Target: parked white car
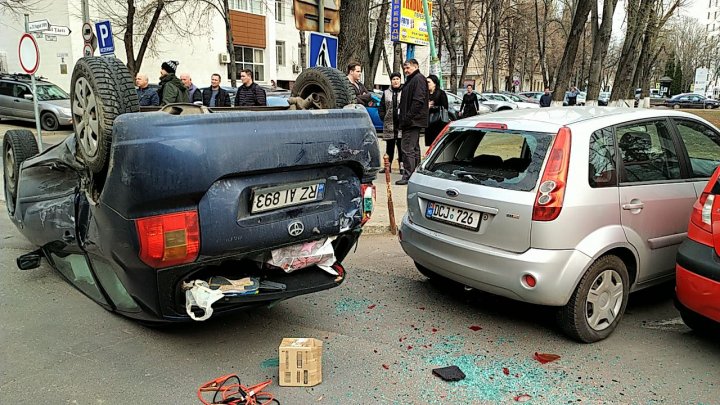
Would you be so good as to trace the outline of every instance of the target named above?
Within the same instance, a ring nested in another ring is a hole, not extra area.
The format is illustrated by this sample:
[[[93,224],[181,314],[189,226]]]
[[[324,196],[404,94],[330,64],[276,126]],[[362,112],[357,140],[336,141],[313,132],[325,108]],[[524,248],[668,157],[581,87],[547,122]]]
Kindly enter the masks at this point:
[[[510,103],[514,103],[517,107],[519,109],[540,108],[538,104],[528,102],[524,101],[519,97],[512,95],[505,94],[499,93],[482,93],[482,96],[492,100],[505,101]]]

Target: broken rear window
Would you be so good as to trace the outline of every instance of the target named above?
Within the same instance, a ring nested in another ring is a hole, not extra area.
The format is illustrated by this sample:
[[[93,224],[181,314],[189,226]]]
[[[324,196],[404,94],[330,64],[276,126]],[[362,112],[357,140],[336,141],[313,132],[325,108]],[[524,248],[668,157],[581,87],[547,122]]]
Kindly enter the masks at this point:
[[[511,190],[530,191],[535,188],[545,156],[555,134],[533,132],[501,130],[485,130],[473,128],[454,128],[445,136],[423,171],[427,175],[456,179],[460,181]]]

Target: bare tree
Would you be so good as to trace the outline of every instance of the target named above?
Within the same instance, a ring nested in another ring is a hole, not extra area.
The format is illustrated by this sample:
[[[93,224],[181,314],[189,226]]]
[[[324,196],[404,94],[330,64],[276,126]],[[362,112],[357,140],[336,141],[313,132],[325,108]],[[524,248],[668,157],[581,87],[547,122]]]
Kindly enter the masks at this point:
[[[32,12],[37,9],[41,0],[0,0],[0,14],[13,14],[19,16],[23,14],[28,14]]]
[[[367,69],[370,61],[369,44],[369,15],[368,10],[370,6],[370,0],[353,0],[351,1],[342,1],[340,8],[340,32],[338,38],[338,54],[337,61],[338,65],[343,67],[352,61],[360,64]]]
[[[640,55],[640,45],[647,27],[651,12],[656,0],[641,0],[638,2],[629,2],[627,5],[627,27],[622,50],[620,55],[619,66],[624,67],[617,70],[613,83],[613,87],[610,99],[613,103],[622,98],[629,99],[634,99],[634,90],[632,87],[632,83]]]
[[[610,41],[612,30],[612,22],[618,0],[604,0],[603,5],[602,19],[600,23],[599,19],[598,4],[594,2],[592,9],[591,27],[593,43],[586,100],[586,104],[593,105],[597,102],[600,90],[600,84],[603,62],[606,58]]]
[[[578,47],[583,33],[588,16],[592,7],[593,0],[577,0],[576,7],[573,16],[570,31],[566,43],[562,59],[558,68],[555,83],[553,97],[553,102],[559,102],[563,100],[566,86],[568,86],[577,54]]]
[[[709,37],[707,29],[699,24],[698,25],[696,20],[690,17],[682,17],[673,22],[671,29],[674,40],[672,45],[674,54],[683,74],[680,88],[683,90],[687,89],[694,80],[694,76],[696,68],[704,66],[709,67],[710,62],[709,58],[717,56],[706,56],[706,52],[717,46],[718,39]]]
[[[386,0],[380,0],[379,11],[376,19],[374,19],[375,23],[375,32],[369,56],[369,66],[365,66],[365,86],[369,88],[374,88],[374,82],[380,60],[384,50],[384,42],[389,26],[387,22],[390,3]]]
[[[229,55],[230,62],[228,75],[231,81],[231,86],[236,88],[237,80],[237,69],[233,34],[231,25],[230,16],[229,0],[198,0],[197,4],[201,4],[205,6],[204,10],[200,11],[212,22],[211,14],[216,13],[223,19],[224,23],[226,42],[226,49]]]

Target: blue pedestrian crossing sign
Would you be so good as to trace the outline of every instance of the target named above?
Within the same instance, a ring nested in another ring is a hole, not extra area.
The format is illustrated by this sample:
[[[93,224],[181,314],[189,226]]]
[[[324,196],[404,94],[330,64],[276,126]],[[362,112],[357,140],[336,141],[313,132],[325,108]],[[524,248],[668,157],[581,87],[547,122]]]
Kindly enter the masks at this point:
[[[310,32],[310,56],[309,61],[310,67],[321,66],[337,68],[337,60],[338,40],[335,36],[314,32]]]
[[[103,21],[95,23],[98,45],[99,51],[101,55],[113,54],[115,49],[114,44],[111,26],[109,21]]]

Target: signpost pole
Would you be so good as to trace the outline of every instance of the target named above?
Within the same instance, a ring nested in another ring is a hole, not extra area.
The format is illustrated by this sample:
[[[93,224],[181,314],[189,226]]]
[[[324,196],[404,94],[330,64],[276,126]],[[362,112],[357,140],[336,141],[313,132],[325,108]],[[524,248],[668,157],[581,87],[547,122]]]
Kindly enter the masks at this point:
[[[325,3],[324,5],[325,0],[318,0],[318,32],[320,33],[324,33],[324,15]]]
[[[31,78],[31,82],[33,97],[34,112],[35,118],[36,128],[38,140],[38,147],[39,153],[43,151],[41,128],[36,88],[35,73],[30,74]],[[29,14],[24,14],[25,22],[25,32],[29,34]]]
[[[430,74],[436,74],[438,77],[441,89],[443,86],[443,81],[441,68],[440,63],[435,46],[434,37],[432,27],[431,17],[429,11],[429,6],[427,0],[422,0],[424,13],[427,27],[429,44],[431,53],[431,59]]]

